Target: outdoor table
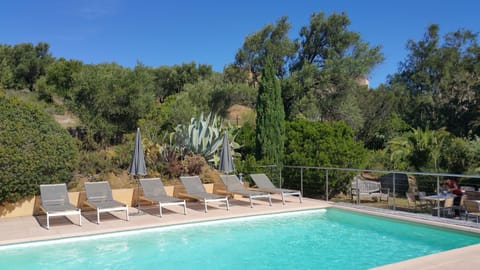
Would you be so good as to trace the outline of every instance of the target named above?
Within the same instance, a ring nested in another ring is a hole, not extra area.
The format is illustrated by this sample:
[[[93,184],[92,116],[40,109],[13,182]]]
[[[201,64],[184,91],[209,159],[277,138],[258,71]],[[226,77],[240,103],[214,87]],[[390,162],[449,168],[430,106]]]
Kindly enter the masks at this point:
[[[455,194],[449,193],[441,193],[441,194],[426,196],[425,195],[424,199],[436,202],[437,206],[437,217],[440,217],[440,202],[443,201],[444,201],[449,198],[455,198],[456,196]]]

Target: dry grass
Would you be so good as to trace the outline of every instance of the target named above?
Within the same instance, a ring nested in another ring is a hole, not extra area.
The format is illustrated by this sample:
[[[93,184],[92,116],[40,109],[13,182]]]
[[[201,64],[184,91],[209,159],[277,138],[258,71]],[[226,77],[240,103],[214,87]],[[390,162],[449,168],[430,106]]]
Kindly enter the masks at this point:
[[[238,126],[240,126],[247,122],[251,124],[255,123],[255,113],[253,109],[249,107],[243,105],[235,104],[230,107],[227,111],[227,115],[226,119],[232,124]],[[253,118],[253,123],[252,121]]]
[[[56,122],[57,122],[64,128],[75,127],[79,126],[80,122],[79,118],[71,113],[69,112],[65,112],[63,115],[55,114],[53,116]]]

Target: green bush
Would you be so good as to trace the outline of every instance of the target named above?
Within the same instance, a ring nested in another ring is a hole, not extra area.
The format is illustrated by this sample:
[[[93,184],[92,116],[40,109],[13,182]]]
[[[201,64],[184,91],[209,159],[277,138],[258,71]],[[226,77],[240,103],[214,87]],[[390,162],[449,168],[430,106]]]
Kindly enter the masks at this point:
[[[287,139],[285,145],[285,165],[310,166],[350,168],[362,168],[367,159],[367,151],[361,142],[357,142],[354,138],[354,131],[344,122],[320,122],[301,119],[297,119],[286,123],[286,130]],[[310,195],[325,195],[325,171],[316,169],[307,169],[303,171],[304,189],[305,194]],[[345,191],[352,178],[352,173],[348,172],[333,171],[329,171],[329,197]],[[282,175],[285,181],[284,185],[287,187],[300,189],[300,169],[284,168]]]
[[[24,197],[39,193],[39,184],[60,183],[65,183],[70,181],[77,166],[77,150],[73,138],[52,119],[49,115],[33,105],[22,102],[15,98],[8,98],[0,93],[0,166],[1,170],[0,179],[0,203],[9,202],[15,202]]]
[[[251,124],[247,122],[240,128],[235,139],[235,141],[241,146],[235,151],[241,154],[243,160],[248,155],[254,153],[255,149],[255,127]]]
[[[441,150],[440,164],[440,168],[450,173],[467,173],[470,166],[475,160],[475,156],[471,155],[472,150],[469,149],[469,143],[465,139],[457,137],[450,137],[445,146]]]
[[[80,173],[84,175],[92,175],[105,173],[112,172],[113,168],[111,159],[108,157],[106,152],[102,150],[92,151],[84,151],[86,150],[80,152],[79,159],[79,164],[78,168]]]

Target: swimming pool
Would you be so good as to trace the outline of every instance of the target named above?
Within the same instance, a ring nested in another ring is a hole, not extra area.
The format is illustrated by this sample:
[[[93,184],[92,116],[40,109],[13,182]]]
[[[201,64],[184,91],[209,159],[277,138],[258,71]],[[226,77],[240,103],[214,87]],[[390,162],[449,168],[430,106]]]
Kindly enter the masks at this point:
[[[434,227],[373,216],[337,209],[320,210],[306,211],[189,224],[178,226],[171,226],[109,234],[4,246],[0,246],[0,269],[181,269],[364,269],[464,246],[480,243],[480,235],[440,229]]]

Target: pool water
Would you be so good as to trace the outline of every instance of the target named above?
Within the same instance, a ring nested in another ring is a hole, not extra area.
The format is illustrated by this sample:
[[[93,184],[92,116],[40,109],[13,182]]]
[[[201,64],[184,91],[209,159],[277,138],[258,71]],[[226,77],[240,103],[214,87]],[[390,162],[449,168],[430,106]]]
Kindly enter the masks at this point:
[[[199,223],[177,226],[171,226],[109,234],[4,246],[0,246],[0,269],[200,269],[365,269],[464,246],[480,243],[480,235],[440,229],[429,226],[373,216],[338,209],[316,210]]]

